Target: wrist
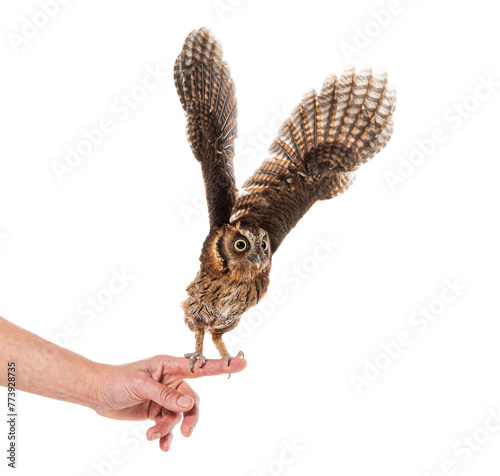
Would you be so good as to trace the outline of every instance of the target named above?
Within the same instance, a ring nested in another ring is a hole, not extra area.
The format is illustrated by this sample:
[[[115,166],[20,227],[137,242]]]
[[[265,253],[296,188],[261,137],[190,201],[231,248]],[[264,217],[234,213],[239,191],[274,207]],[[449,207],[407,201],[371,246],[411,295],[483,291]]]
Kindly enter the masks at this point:
[[[106,372],[107,365],[89,361],[89,363],[83,383],[84,405],[96,411],[99,408],[101,399],[103,384]]]

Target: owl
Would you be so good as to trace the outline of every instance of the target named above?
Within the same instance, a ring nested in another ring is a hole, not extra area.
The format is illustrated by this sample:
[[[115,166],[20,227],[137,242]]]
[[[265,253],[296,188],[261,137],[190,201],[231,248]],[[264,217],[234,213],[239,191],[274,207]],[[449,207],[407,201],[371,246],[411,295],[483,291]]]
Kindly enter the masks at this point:
[[[196,361],[200,359],[200,369],[205,363],[203,347],[205,333],[209,331],[221,357],[230,362],[231,357],[222,339],[224,334],[237,326],[244,312],[259,302],[267,292],[273,257],[285,237],[316,201],[330,199],[344,192],[352,184],[355,170],[374,156],[388,143],[393,131],[392,118],[396,101],[395,90],[389,86],[386,74],[374,74],[369,67],[357,72],[348,66],[339,79],[333,74],[325,80],[319,93],[314,90],[307,92],[282,125],[269,149],[269,156],[238,191],[235,185],[233,162],[237,132],[237,105],[234,85],[228,65],[224,62],[221,45],[205,27],[189,33],[175,62],[174,75],[176,89],[187,118],[187,135],[193,154],[201,166],[208,207],[210,229],[202,247],[199,272],[187,289],[187,298],[182,304],[185,323],[195,335],[195,352],[185,354],[193,372]]]

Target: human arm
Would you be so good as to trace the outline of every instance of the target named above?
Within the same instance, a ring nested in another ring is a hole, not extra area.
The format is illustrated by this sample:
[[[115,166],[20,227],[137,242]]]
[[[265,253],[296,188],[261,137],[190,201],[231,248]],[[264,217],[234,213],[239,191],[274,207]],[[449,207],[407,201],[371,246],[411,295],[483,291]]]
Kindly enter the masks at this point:
[[[228,368],[226,360],[209,360],[201,370],[197,367],[194,375],[190,372],[188,359],[168,356],[158,356],[125,365],[109,365],[96,363],[78,354],[50,342],[0,317],[0,362],[4,369],[0,371],[0,385],[7,386],[7,362],[16,362],[16,389],[55,399],[87,406],[103,416],[123,420],[155,420],[155,425],[146,432],[149,440],[160,438],[160,448],[166,452],[170,445],[173,427],[182,419],[181,431],[184,436],[190,436],[198,418],[199,397],[183,379],[212,375],[235,373],[245,369],[246,360],[234,359]]]

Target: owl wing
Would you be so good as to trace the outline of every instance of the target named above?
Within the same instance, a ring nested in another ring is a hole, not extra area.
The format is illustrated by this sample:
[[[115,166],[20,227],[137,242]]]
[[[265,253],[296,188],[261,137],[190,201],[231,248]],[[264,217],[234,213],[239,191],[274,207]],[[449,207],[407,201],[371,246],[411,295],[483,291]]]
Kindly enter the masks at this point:
[[[234,86],[228,65],[222,60],[222,47],[206,27],[193,31],[189,34],[175,63],[174,74],[175,85],[183,108],[187,117],[187,136],[194,155],[201,165],[204,180],[211,227],[219,227],[228,222],[234,205],[236,191],[233,165],[234,141],[237,135],[237,106]]]
[[[318,200],[329,199],[344,192],[354,180],[353,172],[376,154],[389,142],[393,129],[392,116],[396,101],[395,91],[389,87],[386,74],[373,74],[370,68],[357,73],[349,66],[339,80],[334,76],[327,77],[318,96],[314,89],[306,94],[299,105],[292,112],[291,117],[284,122],[269,150],[271,155],[244,184],[237,196],[230,223],[238,222],[262,228],[269,233],[272,254],[276,251],[284,238],[313,204]]]

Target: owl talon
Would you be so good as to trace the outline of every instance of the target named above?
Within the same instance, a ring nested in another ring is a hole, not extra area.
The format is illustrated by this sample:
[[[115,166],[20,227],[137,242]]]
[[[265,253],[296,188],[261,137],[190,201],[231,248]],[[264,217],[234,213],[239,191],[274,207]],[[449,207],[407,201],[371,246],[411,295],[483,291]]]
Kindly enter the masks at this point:
[[[243,351],[240,350],[235,357],[230,356],[232,355],[227,354],[222,357],[227,360],[227,365],[229,368],[230,364],[230,361],[234,358],[244,359],[244,355]]]
[[[200,364],[200,369],[203,368],[206,362],[206,358],[203,356],[201,352],[195,352],[191,353],[186,353],[185,356],[186,358],[190,358],[190,360],[189,367],[192,373],[194,373],[194,366],[197,360],[200,360],[201,366]]]

